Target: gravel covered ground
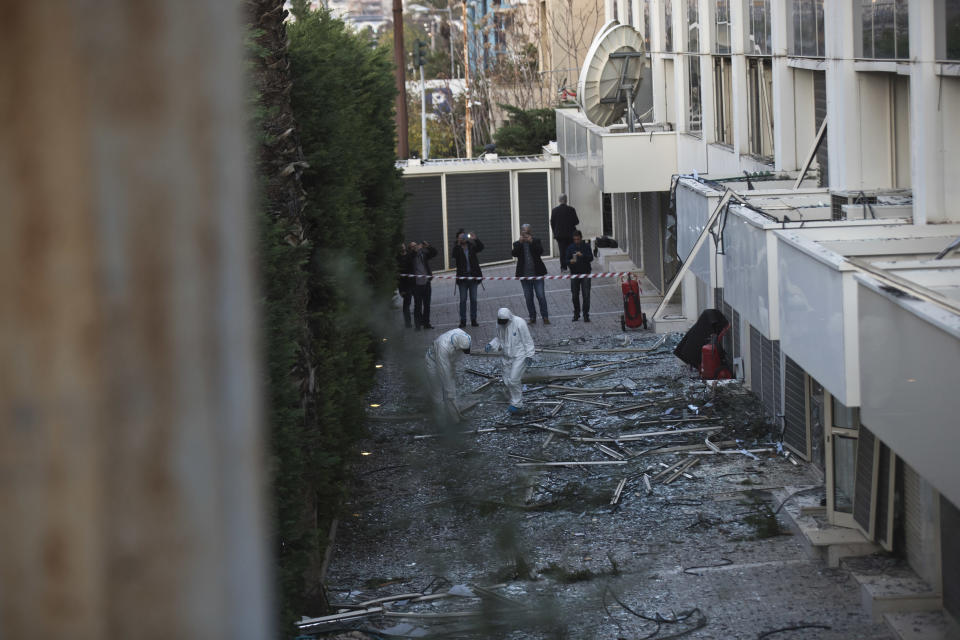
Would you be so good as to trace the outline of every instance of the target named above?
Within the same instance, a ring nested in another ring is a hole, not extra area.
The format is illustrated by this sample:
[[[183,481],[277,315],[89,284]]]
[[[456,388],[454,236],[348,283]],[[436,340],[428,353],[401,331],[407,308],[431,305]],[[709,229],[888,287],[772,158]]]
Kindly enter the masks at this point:
[[[465,401],[478,400],[461,425],[438,425],[428,418],[418,375],[424,345],[444,327],[438,314],[432,334],[408,332],[392,341],[371,399],[369,431],[350,491],[349,511],[339,523],[326,581],[331,602],[355,605],[404,593],[454,594],[416,603],[411,596],[349,623],[304,629],[325,637],[571,638],[888,638],[886,628],[863,614],[856,586],[844,570],[830,569],[811,556],[778,506],[797,490],[822,491],[806,466],[778,455],[756,400],[736,383],[713,387],[700,381],[670,353],[680,336],[673,333],[656,351],[626,351],[654,347],[659,337],[645,331],[623,335],[615,313],[620,297],[613,291],[599,302],[609,321],[591,327],[564,322],[534,330],[538,348],[572,351],[622,349],[616,353],[538,353],[532,374],[582,376],[552,382],[556,385],[609,390],[608,395],[579,396],[609,406],[559,398],[570,393],[531,379],[525,397],[529,413],[521,418],[508,418],[501,384],[494,383],[471,395],[498,371],[498,358],[463,357],[457,373]],[[696,458],[699,462],[669,484],[653,481],[649,493],[644,483],[675,463]],[[768,449],[773,452],[695,455],[689,451],[708,451],[705,437],[725,448]],[[615,438],[650,431],[675,433],[615,442],[590,442],[575,438]],[[613,462],[597,465],[539,466],[542,461]],[[474,333],[477,344],[493,335],[488,322]],[[487,285],[488,306],[497,307],[496,289]],[[643,408],[611,414],[615,409],[638,405]],[[619,502],[610,503],[623,479]],[[682,432],[707,426],[711,431]]]

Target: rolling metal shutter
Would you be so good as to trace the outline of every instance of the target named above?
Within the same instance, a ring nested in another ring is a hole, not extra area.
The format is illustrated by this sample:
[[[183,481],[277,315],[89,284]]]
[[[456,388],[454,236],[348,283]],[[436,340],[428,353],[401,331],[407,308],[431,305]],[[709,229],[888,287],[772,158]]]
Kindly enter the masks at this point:
[[[656,288],[661,292],[665,291],[662,267],[661,240],[661,214],[659,206],[661,200],[652,193],[646,192],[641,194],[642,242],[642,248],[643,268],[647,277]]]
[[[865,426],[861,425],[857,444],[853,512],[854,519],[867,534],[871,535],[872,513],[871,505],[873,494],[873,478],[875,437]]]
[[[827,114],[827,103],[825,73],[824,71],[814,71],[815,128],[817,132]],[[828,168],[828,153],[827,134],[826,131],[817,152],[816,157],[820,170],[819,187],[826,187],[829,185]]]
[[[626,199],[624,193],[614,193],[612,196],[614,231],[614,236],[617,241],[619,247],[625,251],[629,248],[626,246],[627,240],[627,228],[626,221],[627,217],[626,210]]]
[[[750,351],[750,385],[753,392],[758,398],[762,398],[762,363],[763,359],[762,348],[762,335],[751,325],[749,329]]]
[[[782,416],[783,412],[782,399],[782,387],[783,371],[781,365],[781,357],[780,342],[777,340],[772,342],[772,357],[771,364],[773,371],[773,416],[776,418]]]
[[[440,270],[443,265],[443,214],[441,180],[440,176],[403,178],[403,183],[406,194],[404,225],[404,240],[408,242],[426,240],[438,250],[439,254],[431,263],[433,270]]]
[[[446,176],[448,228],[451,237],[458,228],[474,231],[485,246],[482,256],[483,263],[507,260],[511,259],[512,239],[510,184],[509,172],[493,172],[495,173],[453,174]],[[546,252],[548,238],[540,236]]]
[[[633,263],[639,268],[642,266],[642,227],[640,211],[640,193],[625,193],[626,208],[627,247],[625,247]]]
[[[736,310],[731,307],[732,311],[732,321],[733,326],[730,333],[733,335],[733,357],[741,357],[741,338],[742,340],[741,332],[740,315]]]
[[[809,445],[807,437],[806,418],[806,396],[803,369],[789,357],[785,357],[784,388],[784,424],[783,437],[784,443],[802,458],[809,460]]]
[[[775,374],[773,364],[772,342],[761,335],[761,347],[762,351],[761,374],[762,379],[761,388],[761,399],[768,416],[775,417],[777,412],[776,407],[776,399],[774,395],[775,389],[774,380]]]
[[[549,198],[547,173],[543,172],[517,173],[518,204],[519,218],[520,224],[531,224],[534,237],[541,239],[545,256],[556,254],[556,243],[550,242],[550,234],[549,219],[551,210]],[[456,227],[450,231],[456,231]]]
[[[876,523],[877,521],[876,536],[877,540],[889,546],[888,532],[890,516],[889,502],[890,466],[890,449],[881,442],[879,447],[877,503]]]
[[[944,608],[956,621],[960,621],[960,539],[956,536],[960,528],[960,510],[941,495],[940,500],[940,518],[942,594]]]

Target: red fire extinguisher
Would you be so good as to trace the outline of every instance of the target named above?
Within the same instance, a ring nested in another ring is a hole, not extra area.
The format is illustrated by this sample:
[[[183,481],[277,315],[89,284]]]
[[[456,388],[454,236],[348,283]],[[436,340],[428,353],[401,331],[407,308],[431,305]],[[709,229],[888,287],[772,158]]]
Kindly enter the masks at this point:
[[[711,334],[710,343],[703,346],[701,352],[700,379],[704,380],[723,379],[728,379],[732,378],[732,373],[725,365],[721,356],[721,348],[720,343],[730,328],[729,324],[718,334]]]

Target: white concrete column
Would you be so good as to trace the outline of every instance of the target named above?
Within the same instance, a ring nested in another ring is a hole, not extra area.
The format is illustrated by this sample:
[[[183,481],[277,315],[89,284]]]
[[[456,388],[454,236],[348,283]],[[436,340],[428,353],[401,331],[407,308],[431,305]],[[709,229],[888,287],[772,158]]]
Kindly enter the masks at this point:
[[[935,222],[960,221],[960,211],[948,212],[944,197],[945,183],[942,118],[951,116],[941,113],[940,80],[936,71],[936,32],[938,25],[935,15],[934,2],[910,2],[909,7],[909,38],[910,54],[912,59],[910,81],[910,115],[911,175],[914,203],[913,208],[915,225]]]
[[[632,18],[631,25],[638,31],[642,40],[644,32],[644,23],[642,11],[642,6],[646,0],[629,0],[632,10]]]
[[[826,77],[829,159],[829,185],[835,189],[859,189],[871,186],[863,184],[860,151],[860,117],[857,73],[854,69],[854,47],[853,2],[826,2],[824,6],[825,42],[827,61]]]
[[[614,12],[615,14],[614,5],[615,0],[604,0],[604,8],[605,16],[604,23],[608,22],[614,18]]]
[[[621,24],[629,24],[628,18],[629,16],[629,4],[630,0],[616,0],[618,20]]]
[[[699,50],[701,54],[698,58],[700,72],[701,128],[701,137],[703,146],[715,141],[716,135],[716,115],[714,106],[715,92],[713,77],[713,59],[711,55],[715,49],[715,36],[713,26],[713,9],[711,0],[699,0],[699,11],[698,15],[699,27]]]
[[[668,118],[665,73],[663,57],[665,48],[664,35],[663,3],[670,0],[649,0],[650,8],[650,28],[651,72],[653,76],[653,96],[654,122],[665,122]]]
[[[794,88],[794,71],[786,64],[789,46],[788,31],[793,26],[787,22],[790,15],[788,8],[788,0],[771,0],[771,42],[773,53],[772,63],[774,120],[774,146],[775,166],[776,170],[794,170],[799,168],[798,155],[807,153],[801,149],[798,154],[796,130],[796,98]]]
[[[731,17],[731,50],[732,54],[731,75],[731,104],[733,112],[733,143],[734,151],[737,156],[748,151],[749,147],[748,133],[749,115],[747,100],[747,66],[745,56],[747,51],[749,34],[747,9],[745,0],[733,0],[730,4]]]

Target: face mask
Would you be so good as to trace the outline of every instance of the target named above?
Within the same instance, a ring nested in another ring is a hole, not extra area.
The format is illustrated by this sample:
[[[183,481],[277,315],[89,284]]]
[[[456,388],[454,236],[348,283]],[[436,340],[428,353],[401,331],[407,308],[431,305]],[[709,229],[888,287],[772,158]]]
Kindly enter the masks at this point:
[[[462,349],[463,353],[465,354],[469,354],[470,352],[470,348],[465,348],[467,349]]]
[[[497,322],[500,325],[504,325],[508,324],[509,320],[507,319],[499,318],[498,317]]]

